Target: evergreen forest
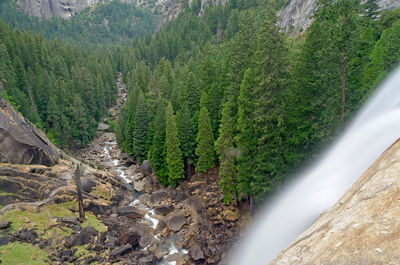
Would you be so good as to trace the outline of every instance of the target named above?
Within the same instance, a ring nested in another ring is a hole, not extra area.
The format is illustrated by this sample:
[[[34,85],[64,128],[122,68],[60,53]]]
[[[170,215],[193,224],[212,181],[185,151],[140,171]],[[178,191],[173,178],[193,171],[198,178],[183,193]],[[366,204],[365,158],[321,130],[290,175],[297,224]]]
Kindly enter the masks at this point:
[[[121,110],[114,127],[119,147],[139,162],[149,160],[156,176],[163,185],[177,187],[181,181],[197,174],[206,178],[211,168],[219,168],[219,182],[226,201],[260,202],[302,164],[310,160],[342,130],[376,86],[400,62],[400,9],[378,12],[377,0],[369,0],[363,4],[358,0],[320,0],[310,27],[298,34],[287,34],[277,26],[277,11],[288,3],[280,0],[232,0],[202,9],[200,0],[194,0],[191,5],[183,0],[183,12],[156,31],[159,15],[116,1],[100,5],[95,10],[87,9],[69,20],[54,18],[45,20],[29,17],[21,12],[13,1],[2,1],[0,7],[0,57],[0,79],[5,89],[2,93],[24,116],[41,128],[56,145],[62,148],[83,147],[93,138],[99,121],[108,114],[107,109],[115,103],[117,96],[116,78],[119,71],[128,89],[128,98]],[[105,16],[109,22],[109,29],[101,23]]]

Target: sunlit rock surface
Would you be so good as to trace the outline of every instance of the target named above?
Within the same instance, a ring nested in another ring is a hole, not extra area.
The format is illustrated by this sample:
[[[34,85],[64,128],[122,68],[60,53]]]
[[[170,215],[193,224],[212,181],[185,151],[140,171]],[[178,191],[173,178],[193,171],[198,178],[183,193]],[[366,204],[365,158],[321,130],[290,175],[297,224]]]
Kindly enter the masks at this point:
[[[361,264],[365,265],[372,264],[398,264],[400,259],[399,245],[400,241],[400,139],[386,151],[380,157],[358,180],[336,204],[326,212],[322,214],[316,222],[285,249],[271,264],[281,265],[285,264]]]

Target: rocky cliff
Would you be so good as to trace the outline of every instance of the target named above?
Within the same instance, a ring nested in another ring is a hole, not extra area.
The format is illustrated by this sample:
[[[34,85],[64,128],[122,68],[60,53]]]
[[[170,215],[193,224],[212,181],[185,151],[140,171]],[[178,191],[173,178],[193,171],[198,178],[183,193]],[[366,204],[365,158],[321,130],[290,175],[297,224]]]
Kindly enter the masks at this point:
[[[23,11],[32,16],[43,18],[49,18],[54,16],[58,16],[64,18],[69,18],[82,10],[87,7],[97,3],[102,0],[17,0],[17,4],[20,6]]]
[[[323,265],[334,264],[399,264],[400,256],[398,249],[400,242],[400,206],[399,202],[400,194],[400,140],[398,140],[373,164],[331,209],[321,215],[315,223],[287,247],[272,263],[276,265],[291,264],[319,264]]]
[[[153,12],[161,14],[162,18],[160,25],[165,22],[174,19],[183,10],[183,6],[180,1],[170,0],[159,0],[155,1],[143,0],[16,0],[18,4],[24,12],[32,16],[43,18],[49,18],[55,16],[65,18],[69,18],[78,13],[87,7],[100,3],[110,1],[119,1],[132,4],[137,7],[146,8]],[[227,2],[227,0],[201,0],[201,9],[204,10],[204,8],[210,5]],[[189,5],[194,1],[189,0]]]
[[[34,164],[39,164],[49,166],[54,165],[58,157],[56,148],[50,143],[46,137],[24,118],[15,111],[10,104],[0,97],[0,163]]]
[[[302,31],[308,27],[312,22],[311,16],[314,10],[316,9],[318,0],[291,0],[291,2],[282,10],[278,13],[280,17],[279,25],[287,31],[296,32]],[[395,8],[400,7],[400,1],[394,0],[379,0],[379,5],[381,10],[386,10]]]

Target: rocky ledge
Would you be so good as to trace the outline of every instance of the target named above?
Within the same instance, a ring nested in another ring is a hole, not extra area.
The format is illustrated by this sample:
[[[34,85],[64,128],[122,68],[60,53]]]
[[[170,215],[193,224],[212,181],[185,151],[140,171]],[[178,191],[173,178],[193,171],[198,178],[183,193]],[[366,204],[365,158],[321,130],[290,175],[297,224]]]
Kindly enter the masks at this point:
[[[400,212],[400,141],[398,141],[385,151],[380,157],[358,180],[336,204],[329,210],[321,215],[315,223],[287,247],[272,263],[277,265],[290,264],[367,264],[399,264],[400,224],[399,220]]]
[[[45,136],[45,135],[38,130],[23,117],[14,110],[10,104],[0,97],[0,162],[6,163],[23,164],[40,164],[48,166],[54,165],[58,157],[56,149]]]

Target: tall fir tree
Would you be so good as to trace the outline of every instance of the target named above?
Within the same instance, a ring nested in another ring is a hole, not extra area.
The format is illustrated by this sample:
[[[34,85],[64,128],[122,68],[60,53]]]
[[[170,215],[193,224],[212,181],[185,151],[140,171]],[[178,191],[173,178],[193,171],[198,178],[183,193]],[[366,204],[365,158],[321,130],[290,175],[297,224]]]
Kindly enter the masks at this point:
[[[230,202],[236,198],[237,190],[236,191],[235,166],[235,162],[236,154],[234,144],[234,138],[235,130],[232,119],[231,114],[232,103],[227,102],[223,108],[221,121],[219,131],[219,136],[215,143],[216,152],[218,156],[219,164],[219,184],[221,188],[224,195],[224,202]]]
[[[149,123],[144,96],[142,92],[140,92],[139,95],[134,118],[134,123],[132,135],[133,140],[132,141],[132,152],[136,159],[138,160],[139,164],[146,159],[148,150],[147,139],[148,127]]]
[[[245,72],[244,77],[242,82],[238,99],[238,111],[237,134],[235,137],[235,141],[238,148],[238,154],[236,170],[237,170],[237,189],[241,198],[248,196],[252,197],[251,185],[255,174],[255,170],[253,156],[256,150],[257,140],[255,126],[253,122],[254,120],[254,111],[255,107],[254,88],[256,86],[255,75],[252,69],[247,69]]]
[[[184,179],[184,167],[181,149],[180,150],[180,145],[181,145],[179,140],[175,117],[171,103],[169,103],[166,110],[166,149],[167,153],[166,157],[168,168],[168,184],[175,187],[179,184],[179,180]]]
[[[195,127],[192,117],[190,114],[190,110],[187,103],[183,101],[183,105],[177,114],[177,121],[178,133],[181,144],[181,148],[184,160],[185,168],[185,172],[188,177],[192,175],[191,169],[195,164],[196,160],[195,153],[196,140]]]
[[[169,182],[168,177],[168,167],[166,157],[166,122],[165,118],[166,118],[165,112],[166,110],[165,105],[161,102],[159,102],[154,122],[153,124],[154,130],[153,140],[152,143],[150,160],[152,168],[157,178],[164,186],[168,186]]]
[[[196,141],[197,141],[197,147],[195,152],[198,157],[196,168],[196,173],[207,173],[207,171],[215,165],[215,155],[213,129],[212,131],[210,119],[207,108],[205,107],[201,107],[198,123],[198,133]]]

